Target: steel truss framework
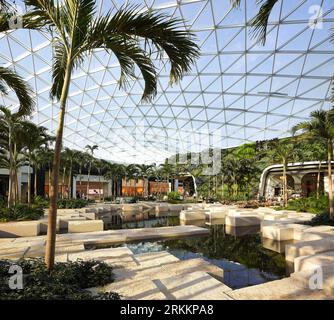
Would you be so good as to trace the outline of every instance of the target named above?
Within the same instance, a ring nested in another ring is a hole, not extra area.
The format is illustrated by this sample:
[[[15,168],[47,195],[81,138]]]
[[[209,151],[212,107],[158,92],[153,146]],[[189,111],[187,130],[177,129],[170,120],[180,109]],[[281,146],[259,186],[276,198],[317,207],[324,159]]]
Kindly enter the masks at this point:
[[[250,21],[258,10],[253,1],[243,1],[240,9],[231,9],[228,0],[146,0],[136,2],[150,9],[158,10],[185,20],[185,26],[196,34],[201,51],[201,55],[193,69],[178,85],[168,86],[169,65],[166,56],[162,64],[156,64],[159,71],[158,94],[151,104],[140,103],[143,86],[143,81],[138,72],[138,78],[130,83],[125,92],[118,89],[119,66],[114,56],[107,54],[103,51],[95,51],[73,75],[65,123],[64,145],[81,150],[88,144],[96,144],[100,147],[97,155],[103,158],[123,162],[159,162],[174,152],[199,151],[211,146],[224,148],[239,145],[246,142],[285,136],[293,125],[307,118],[312,110],[330,107],[331,80],[334,72],[334,47],[329,41],[330,29],[334,24],[334,4],[332,0],[316,0],[280,1],[274,9],[269,22],[267,43],[261,47],[250,35]],[[51,80],[52,44],[47,34],[23,30],[0,35],[0,64],[13,68],[26,79],[35,90],[37,106],[32,120],[54,133],[58,122],[58,103],[50,100],[49,93]],[[109,7],[115,10],[125,3],[121,0],[99,0],[98,13],[104,13]],[[1,98],[0,103],[17,108],[17,99],[11,94]],[[124,5],[136,3],[131,0]]]

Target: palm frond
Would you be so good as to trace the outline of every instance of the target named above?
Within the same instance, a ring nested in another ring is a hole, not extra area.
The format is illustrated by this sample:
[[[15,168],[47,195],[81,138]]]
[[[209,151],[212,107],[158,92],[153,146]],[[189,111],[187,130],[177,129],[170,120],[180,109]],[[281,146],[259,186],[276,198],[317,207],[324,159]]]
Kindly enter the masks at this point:
[[[11,70],[7,68],[0,67],[0,85],[3,87],[8,87],[12,89],[15,93],[19,101],[20,105],[19,109],[18,114],[23,115],[29,115],[33,111],[35,104],[32,98],[32,90],[27,84],[18,74]]]
[[[54,43],[54,45],[53,66],[52,71],[52,78],[53,80],[51,89],[50,94],[51,98],[55,97],[59,100],[61,96],[64,80],[66,70],[67,56],[67,51],[63,43],[59,41],[58,41]]]
[[[149,46],[151,51],[156,51],[161,58],[165,51],[170,61],[171,66],[170,75],[170,83],[178,82],[182,77],[184,73],[190,71],[191,67],[195,60],[199,55],[199,47],[193,42],[194,34],[185,30],[181,20],[177,19],[172,19],[164,14],[157,14],[150,11],[143,12],[139,12],[136,6],[128,8],[121,8],[108,22],[106,26],[106,35],[111,34],[116,34],[135,37],[140,39],[146,39],[145,44]]]
[[[279,0],[257,0],[256,4],[261,4],[261,6],[257,15],[252,19],[251,24],[253,28],[251,32],[252,33],[252,37],[257,39],[262,45],[265,45],[266,41],[268,24],[269,18],[272,11],[274,7]]]
[[[67,33],[72,35],[72,47],[74,51],[81,44],[83,40],[86,36],[96,11],[95,6],[96,1],[92,0],[65,0],[62,9],[62,21],[66,29]]]
[[[242,0],[230,0],[230,5],[231,3],[232,8],[236,8],[240,7],[241,1]]]
[[[160,58],[163,58],[163,53],[166,53],[171,64],[170,77],[170,83],[179,81],[185,72],[189,71],[195,59],[199,55],[198,47],[192,40],[192,35],[186,31],[177,29],[180,27],[180,21],[174,19],[170,20],[164,15],[153,14],[150,12],[139,13],[136,6],[125,9],[121,9],[113,17],[110,12],[103,17],[98,18],[93,24],[85,41],[78,54],[77,59],[83,61],[82,53],[101,47],[111,51],[116,55],[121,67],[120,86],[124,88],[128,78],[134,78],[134,65],[138,66],[142,74],[145,81],[145,86],[142,101],[149,100],[156,95],[157,88],[156,69],[150,57],[150,53],[154,50]],[[140,39],[145,39],[145,44],[149,46],[148,51],[146,45],[144,51],[140,46]]]
[[[24,0],[25,5],[29,8],[29,11],[23,15],[23,24],[24,28],[31,29],[41,29],[45,27],[55,26],[61,35],[62,33],[64,40],[66,38],[62,31],[63,30],[62,25],[61,12],[58,0],[55,5],[53,0]]]

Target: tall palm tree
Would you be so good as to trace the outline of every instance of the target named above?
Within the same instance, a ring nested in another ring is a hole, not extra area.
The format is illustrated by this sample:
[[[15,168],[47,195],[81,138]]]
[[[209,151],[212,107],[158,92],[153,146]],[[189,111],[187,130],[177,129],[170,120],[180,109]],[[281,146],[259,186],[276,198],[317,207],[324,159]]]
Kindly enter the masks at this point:
[[[106,164],[104,160],[99,159],[95,159],[93,163],[98,173],[99,191],[99,201],[101,201],[101,195],[100,191],[101,185],[101,176],[103,172],[106,168]],[[104,199],[104,190],[102,190],[103,197]]]
[[[198,46],[191,40],[189,33],[180,29],[181,25],[180,21],[149,11],[144,12],[133,8],[122,8],[112,15],[111,11],[100,17],[96,17],[96,5],[94,0],[66,0],[62,1],[46,0],[24,0],[26,5],[30,11],[23,16],[23,27],[34,29],[43,29],[53,35],[55,53],[53,63],[51,96],[58,99],[60,103],[59,121],[56,138],[53,177],[51,192],[47,242],[45,260],[49,271],[54,265],[56,231],[57,195],[56,191],[58,184],[60,157],[63,134],[64,121],[72,71],[83,63],[85,57],[96,49],[104,49],[110,53],[114,53],[120,64],[121,72],[119,85],[123,88],[126,83],[126,78],[135,78],[135,65],[137,65],[144,79],[145,85],[142,100],[148,100],[156,95],[157,89],[157,82],[156,69],[150,57],[151,52],[158,52],[157,58],[163,59],[163,51],[167,54],[171,67],[170,82],[178,81],[190,68],[198,54]],[[141,45],[141,39],[145,40],[145,47]]]
[[[88,171],[87,188],[86,193],[88,199],[89,191],[90,181],[90,177],[92,166],[94,159],[94,151],[98,149],[98,146],[96,145],[86,145],[85,149],[86,149],[89,155],[89,162]]]
[[[302,122],[296,125],[293,129],[294,132],[300,131],[304,132],[307,137],[321,141],[325,141],[327,148],[327,154],[328,176],[328,184],[329,206],[329,213],[330,219],[334,219],[333,193],[332,170],[333,147],[334,135],[334,107],[331,111],[319,110],[311,112],[309,121]]]
[[[269,153],[272,158],[274,162],[280,162],[283,166],[282,184],[283,188],[283,202],[284,206],[286,206],[288,201],[288,191],[287,170],[288,162],[290,161],[294,161],[296,160],[295,145],[294,141],[290,137],[289,141],[285,140],[279,140],[277,139],[273,140],[271,144],[272,148],[270,152]]]
[[[12,113],[9,109],[3,106],[0,106],[0,126],[3,130],[2,139],[2,145],[7,152],[8,156],[7,163],[8,161],[9,177],[9,186],[8,203],[8,207],[18,202],[18,195],[17,174],[17,170],[19,153],[20,149],[19,149],[18,145],[22,143],[22,139],[16,139],[21,127],[25,117],[21,108],[21,112]],[[31,110],[26,110],[27,114]]]
[[[23,138],[25,147],[25,152],[27,156],[28,164],[28,197],[27,201],[29,206],[31,203],[31,169],[33,153],[43,146],[47,145],[51,138],[47,133],[47,129],[44,127],[35,125],[34,123],[26,121],[22,124],[25,134]],[[36,171],[35,173],[35,181],[36,179]],[[35,192],[36,195],[36,189]]]
[[[139,169],[138,176],[141,177],[143,180],[143,195],[144,197],[148,197],[149,187],[149,178],[152,172],[153,165],[151,165],[139,164],[138,166],[137,164],[138,171]]]
[[[63,153],[65,161],[65,166],[68,167],[68,198],[71,198],[72,196],[72,187],[71,189],[72,181],[73,163],[75,160],[75,158],[77,154],[77,152],[78,151],[67,148],[66,147]],[[65,178],[64,176],[63,179]]]
[[[82,171],[85,167],[89,166],[90,158],[90,156],[85,152],[82,152],[78,153],[76,158],[76,162],[78,166],[79,179],[80,193],[82,192]]]

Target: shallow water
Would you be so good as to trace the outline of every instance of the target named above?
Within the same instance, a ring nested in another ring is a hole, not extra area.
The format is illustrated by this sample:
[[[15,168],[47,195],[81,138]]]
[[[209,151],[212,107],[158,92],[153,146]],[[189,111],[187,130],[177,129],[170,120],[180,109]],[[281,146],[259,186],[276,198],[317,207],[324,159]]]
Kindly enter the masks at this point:
[[[197,258],[201,258],[215,265],[224,269],[224,283],[234,289],[254,285],[281,278],[287,275],[285,259],[281,253],[266,249],[263,245],[263,241],[259,232],[259,227],[244,228],[230,228],[221,224],[217,221],[218,224],[209,225],[202,221],[201,226],[208,228],[210,232],[208,236],[204,236],[161,241],[145,242],[124,244],[136,254],[141,253],[162,251],[166,250],[177,257],[181,260]],[[143,228],[180,225],[178,217],[163,218],[122,224],[119,228]],[[270,247],[268,243],[265,244]]]

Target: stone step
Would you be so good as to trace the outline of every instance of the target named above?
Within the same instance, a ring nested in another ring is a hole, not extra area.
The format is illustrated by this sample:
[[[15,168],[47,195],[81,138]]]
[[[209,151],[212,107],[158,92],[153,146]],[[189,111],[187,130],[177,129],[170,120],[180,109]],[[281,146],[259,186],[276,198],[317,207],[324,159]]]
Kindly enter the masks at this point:
[[[114,282],[103,287],[89,289],[93,293],[114,291],[119,293],[124,300],[208,300],[230,300],[232,299],[223,292],[227,291],[226,286],[205,272],[198,271],[177,276],[173,276],[161,279],[152,279],[148,277],[139,279],[128,279]]]
[[[206,272],[214,277],[218,280],[223,281],[224,277],[224,270],[200,258],[185,260],[179,260],[167,252],[161,252],[160,255],[153,254],[145,261],[139,260],[137,255],[134,256],[135,260],[139,262],[139,265],[126,269],[115,269],[115,275],[118,280],[122,280],[131,278],[134,279],[149,277],[151,279],[161,279],[173,276],[185,275],[192,272],[202,271]],[[232,290],[226,286],[225,290]]]
[[[306,241],[300,242],[286,246],[285,255],[287,261],[294,262],[294,259],[301,256],[312,255],[323,252],[329,251],[333,251],[334,249],[334,239],[330,238],[324,238],[326,239],[311,241]]]
[[[333,296],[330,295],[323,291],[315,290],[311,290],[307,287],[300,281],[291,277],[283,279],[269,282],[262,284],[236,290],[227,293],[230,297],[236,300],[332,300]]]

